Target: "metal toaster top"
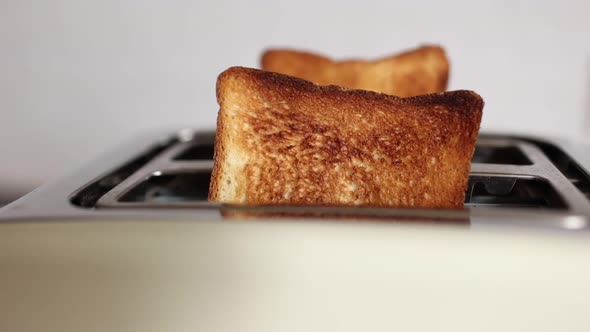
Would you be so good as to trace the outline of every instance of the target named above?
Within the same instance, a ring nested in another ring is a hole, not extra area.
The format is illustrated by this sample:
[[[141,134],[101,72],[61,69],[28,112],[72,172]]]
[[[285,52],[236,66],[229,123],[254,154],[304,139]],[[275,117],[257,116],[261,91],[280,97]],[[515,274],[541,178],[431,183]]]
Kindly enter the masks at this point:
[[[559,222],[577,217],[585,221],[590,214],[590,177],[588,172],[590,163],[586,156],[585,147],[527,137],[481,134],[476,145],[466,196],[466,210],[387,209],[326,207],[230,207],[208,202],[207,196],[212,166],[214,131],[194,131],[184,129],[172,135],[159,135],[156,141],[152,138],[125,147],[111,157],[97,161],[72,178],[65,178],[28,195],[0,211],[0,218],[17,217],[46,217],[149,216],[168,217],[177,216],[208,219],[222,219],[227,208],[270,213],[290,213],[308,215],[393,217],[435,219],[459,219],[468,218],[472,221],[482,217],[496,219],[544,219],[548,216]]]

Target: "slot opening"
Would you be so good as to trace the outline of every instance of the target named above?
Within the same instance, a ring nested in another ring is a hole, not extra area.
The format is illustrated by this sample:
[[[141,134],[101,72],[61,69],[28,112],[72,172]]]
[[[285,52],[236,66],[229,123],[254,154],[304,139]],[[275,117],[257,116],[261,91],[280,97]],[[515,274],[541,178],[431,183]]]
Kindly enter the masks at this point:
[[[105,194],[122,182],[147,163],[156,157],[170,146],[177,142],[176,138],[157,145],[149,149],[139,156],[133,159],[109,173],[90,183],[71,196],[70,201],[73,205],[85,208],[94,208],[99,199]]]
[[[154,175],[151,176],[134,187],[118,200],[121,202],[166,203],[200,201],[207,201],[209,185],[211,175],[211,171],[199,171],[201,172]]]
[[[469,182],[468,190],[465,202],[469,207],[482,207],[521,208],[567,209],[567,206],[562,198],[549,182],[543,179],[534,178],[499,177],[471,176]]]
[[[532,163],[519,148],[512,146],[506,146],[502,147],[482,145],[476,145],[475,151],[472,160],[473,163],[501,164],[520,165],[532,165]]]
[[[590,200],[590,177],[587,172],[582,169],[573,159],[559,148],[551,144],[543,142],[531,141],[533,143],[537,145],[546,155],[550,160],[578,190]]]
[[[193,145],[184,150],[176,156],[175,155],[174,160],[182,160],[186,161],[195,160],[213,160],[214,148],[213,144],[196,144],[198,145]]]

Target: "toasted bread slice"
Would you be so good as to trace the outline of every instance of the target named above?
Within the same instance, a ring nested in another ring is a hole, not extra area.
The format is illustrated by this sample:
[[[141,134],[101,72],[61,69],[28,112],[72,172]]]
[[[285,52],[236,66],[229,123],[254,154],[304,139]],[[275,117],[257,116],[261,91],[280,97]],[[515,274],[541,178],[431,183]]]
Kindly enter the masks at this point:
[[[440,92],[446,91],[449,72],[449,62],[442,48],[434,46],[424,46],[419,48],[396,55],[372,61],[353,60],[343,61],[334,61],[326,57],[312,53],[283,49],[272,49],[265,52],[261,59],[261,66],[263,70],[271,71],[297,77],[314,82],[321,85],[335,85],[355,89],[369,90],[404,97]]]
[[[290,204],[345,205],[439,208],[461,208],[463,204],[470,166],[482,114],[483,102],[480,96],[470,91],[458,91],[404,98],[362,90],[351,90],[335,86],[322,86],[287,75],[240,67],[233,67],[223,72],[217,80],[217,97],[220,108],[218,118],[213,168],[208,198],[213,201],[238,204]]]

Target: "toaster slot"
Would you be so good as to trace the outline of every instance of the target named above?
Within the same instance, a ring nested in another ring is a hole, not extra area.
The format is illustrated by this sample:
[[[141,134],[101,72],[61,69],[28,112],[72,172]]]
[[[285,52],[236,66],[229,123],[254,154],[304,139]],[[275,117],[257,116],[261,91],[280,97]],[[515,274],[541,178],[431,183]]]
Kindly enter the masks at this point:
[[[533,208],[556,209],[566,209],[567,205],[555,189],[551,185],[548,181],[538,178],[532,178],[471,176],[469,182],[468,190],[465,203],[471,207],[491,207],[514,208]]]
[[[167,141],[157,144],[125,164],[95,180],[73,194],[70,200],[72,204],[80,207],[89,208],[93,208],[101,197],[122,183],[126,179],[139,170],[147,163],[155,158],[168,148],[176,143],[177,139],[172,139]]]
[[[151,176],[146,180],[140,183],[125,194],[118,200],[121,202],[136,202],[160,204],[165,203],[203,201],[207,200],[210,176],[211,172],[197,172],[193,173],[165,174],[157,173]]]
[[[191,160],[213,160],[214,150],[214,144],[197,144],[188,147],[179,154],[174,157],[174,160],[186,161]]]
[[[499,164],[522,165],[531,165],[532,163],[523,153],[518,147],[512,146],[501,146],[481,145],[477,145],[472,159],[472,163]]]
[[[590,181],[588,177],[585,172],[580,169],[580,167],[572,163],[568,163],[563,169],[564,174],[570,182],[588,198],[590,199]]]
[[[588,198],[590,199],[590,177],[587,172],[582,169],[573,159],[557,147],[551,144],[543,142],[538,142],[537,145],[554,165],[574,186]]]

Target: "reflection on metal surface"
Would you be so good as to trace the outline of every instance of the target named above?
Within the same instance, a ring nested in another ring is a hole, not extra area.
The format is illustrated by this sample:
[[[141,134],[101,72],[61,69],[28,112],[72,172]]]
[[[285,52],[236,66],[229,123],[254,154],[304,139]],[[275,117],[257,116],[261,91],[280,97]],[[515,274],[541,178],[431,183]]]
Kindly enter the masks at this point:
[[[565,217],[562,223],[562,224],[565,229],[572,230],[580,230],[586,228],[588,225],[588,221],[582,218],[575,216],[567,216],[569,217]]]

